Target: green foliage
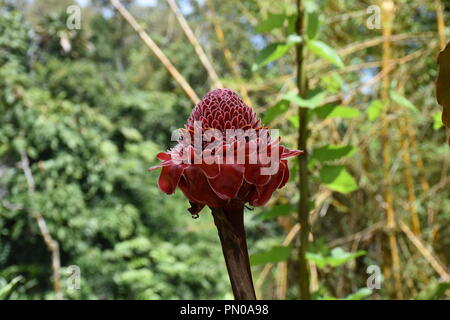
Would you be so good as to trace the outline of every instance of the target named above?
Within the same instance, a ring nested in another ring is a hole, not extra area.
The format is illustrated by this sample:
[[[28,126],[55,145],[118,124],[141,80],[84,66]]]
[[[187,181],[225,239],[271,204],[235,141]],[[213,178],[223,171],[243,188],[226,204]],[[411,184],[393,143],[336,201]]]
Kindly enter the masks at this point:
[[[417,109],[415,105],[405,97],[399,93],[393,90],[390,91],[390,96],[392,100],[396,103],[413,111],[417,112]]]
[[[318,117],[322,119],[329,118],[353,118],[358,117],[361,113],[359,110],[351,107],[343,106],[333,106],[328,105],[320,107],[319,107],[314,110],[314,112]]]
[[[273,121],[276,118],[286,112],[289,108],[289,103],[285,100],[281,100],[273,106],[268,109],[267,110],[262,120],[265,123],[269,123]]]
[[[256,253],[250,256],[250,264],[253,266],[270,263],[276,263],[286,261],[289,257],[292,251],[292,246],[275,246],[270,249],[265,251]]]
[[[307,46],[310,51],[320,57],[323,58],[336,66],[340,68],[342,68],[344,65],[340,57],[336,51],[331,47],[325,43],[321,41],[317,40],[311,40],[307,41]]]
[[[295,46],[295,42],[279,42],[277,43],[273,43],[264,48],[258,56],[255,61],[254,70],[260,67],[268,64],[282,57],[289,52],[290,49]]]
[[[156,188],[157,172],[147,173],[147,168],[156,164],[155,153],[170,147],[171,131],[183,125],[193,106],[170,75],[108,1],[91,2],[82,9],[82,30],[68,30],[66,26],[68,0],[37,0],[29,1],[3,1],[0,10],[0,299],[53,299],[51,258],[32,215],[36,210],[45,217],[50,233],[60,244],[63,292],[66,299],[213,299],[232,298],[214,223],[206,209],[195,222],[186,211],[189,205],[179,192],[169,198]],[[263,124],[282,129],[283,144],[294,149],[298,141],[299,107],[308,108],[308,137],[310,204],[314,245],[357,237],[333,252],[325,245],[320,249],[308,247],[310,262],[325,265],[318,268],[318,287],[314,299],[367,299],[371,292],[363,287],[367,279],[366,266],[374,264],[390,269],[389,260],[379,253],[388,247],[382,229],[370,228],[385,218],[382,181],[385,181],[379,125],[388,120],[388,149],[392,151],[391,175],[396,217],[408,223],[410,215],[402,158],[401,139],[408,139],[417,209],[421,225],[421,239],[442,263],[449,262],[449,218],[447,148],[433,88],[438,73],[435,6],[414,0],[395,13],[394,34],[404,34],[408,40],[396,41],[392,48],[392,60],[408,56],[412,58],[388,74],[392,81],[389,101],[380,101],[377,83],[367,86],[381,70],[380,32],[364,27],[366,5],[357,2],[302,0],[305,11],[305,35],[297,36],[295,3],[283,1],[210,1],[215,13],[203,2],[191,2],[192,12],[185,15],[225,86],[242,93],[245,87],[253,106],[263,118]],[[291,172],[288,186],[276,192],[267,206],[245,214],[255,280],[266,263],[289,262],[287,299],[297,299],[297,262],[291,254],[300,244],[294,237],[291,247],[279,246],[298,221],[299,161],[289,160]],[[178,25],[166,17],[173,15],[163,0],[149,7],[131,0],[126,5],[200,97],[211,88],[211,82],[195,52]],[[433,269],[399,233],[402,278],[407,282],[403,290],[405,298],[442,299],[448,297],[448,284],[440,283]],[[305,97],[297,94],[295,46],[299,43],[306,45],[304,67],[310,90]],[[261,289],[262,298],[277,298],[278,268],[272,268]],[[81,290],[70,290],[66,285],[70,264],[81,267]],[[27,154],[36,187],[31,196],[21,165],[21,150]],[[380,290],[373,290],[373,298],[385,299],[395,296],[392,282],[386,278]],[[400,135],[398,128],[405,116],[415,136]],[[212,22],[218,22],[225,36],[220,40]],[[366,257],[355,260],[359,248],[367,251]],[[429,183],[431,193],[424,192],[423,183]],[[376,46],[363,47],[374,39]],[[70,43],[69,51],[60,45]],[[422,47],[420,57],[414,54]]]
[[[350,157],[356,152],[356,148],[350,145],[343,146],[337,145],[327,145],[320,147],[313,150],[310,160],[313,162],[315,161],[322,162],[331,161],[339,159],[345,157]]]
[[[362,288],[353,293],[348,295],[342,300],[362,300],[368,297],[372,294],[372,290],[367,288]],[[324,297],[320,297],[319,300],[339,300],[338,298],[330,296],[326,296]]]
[[[1,278],[0,279],[0,300],[5,300],[9,298],[13,292],[14,288],[23,280],[23,276],[18,276],[14,278],[8,283],[5,279]]]
[[[318,253],[307,252],[306,258],[310,261],[314,262],[319,268],[332,267],[337,267],[343,265],[349,261],[366,254],[366,252],[362,250],[358,251],[354,253],[347,252],[339,247],[335,247],[337,248],[332,249],[330,253],[326,255],[320,252]]]
[[[264,210],[260,215],[262,220],[268,220],[276,218],[276,217],[289,215],[291,213],[295,210],[294,206],[290,204],[284,204],[280,205],[276,205],[270,208]]]
[[[266,19],[265,19],[258,24],[255,29],[256,32],[259,33],[269,32],[275,29],[283,27],[284,24],[286,20],[286,15],[282,13],[280,14],[269,13]]]
[[[95,41],[82,31],[70,39],[73,49],[68,53],[63,53],[57,40],[64,25],[59,18],[43,17],[39,24],[41,38],[34,37],[32,29],[17,10],[0,15],[0,113],[0,231],[0,298],[52,298],[50,255],[41,237],[32,213],[39,212],[44,216],[50,233],[59,243],[61,254],[63,294],[68,299],[122,299],[225,298],[228,291],[226,269],[214,267],[223,262],[215,231],[194,233],[187,228],[194,223],[187,211],[188,202],[179,194],[167,198],[156,186],[157,173],[147,173],[147,168],[156,163],[155,154],[169,146],[172,129],[181,125],[189,113],[183,96],[170,92],[168,87],[150,91],[139,86],[112,67],[117,50],[103,51],[100,58],[86,49],[85,43],[109,43],[108,35],[97,34]],[[65,268],[74,264],[81,269],[81,290],[67,289]],[[32,194],[28,194],[28,185],[19,163],[22,150],[27,154],[36,188]],[[108,29],[109,21],[94,18],[96,28]],[[41,50],[33,56],[28,55],[38,40]],[[203,220],[196,224],[207,225],[211,222]]]
[[[434,280],[425,288],[419,293],[417,298],[420,300],[437,300],[442,299],[445,295],[446,291],[450,289],[450,283],[446,282],[439,282]]]
[[[331,190],[346,194],[356,190],[358,186],[355,180],[345,168],[344,166],[340,165],[326,165],[320,169],[320,177],[321,181],[325,186]]]
[[[320,17],[318,13],[314,11],[315,12],[311,12],[307,13],[306,24],[306,34],[309,40],[313,40],[317,38],[319,33],[320,27]]]
[[[310,91],[307,98],[305,99],[301,97],[297,94],[294,92],[290,92],[286,94],[283,98],[283,99],[288,101],[300,107],[311,109],[313,109],[321,105],[323,101],[327,94],[327,92],[325,91]]]
[[[433,128],[434,130],[438,130],[444,126],[444,125],[442,121],[442,111],[440,112],[438,112],[433,115],[434,122],[433,124]]]
[[[373,101],[372,101],[367,110],[369,120],[372,121],[376,120],[380,115],[382,111],[383,105],[383,103],[379,100],[375,100]]]

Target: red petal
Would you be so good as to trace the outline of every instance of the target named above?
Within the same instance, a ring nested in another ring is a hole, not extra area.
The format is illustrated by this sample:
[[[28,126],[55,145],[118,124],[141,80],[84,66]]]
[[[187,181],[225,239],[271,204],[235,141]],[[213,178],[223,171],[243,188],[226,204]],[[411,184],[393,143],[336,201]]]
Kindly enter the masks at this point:
[[[201,169],[195,166],[187,166],[183,173],[183,179],[181,179],[179,186],[182,191],[188,199],[192,202],[198,203],[212,207],[220,207],[227,203],[219,198],[210,187],[208,183],[207,179],[205,175]]]
[[[270,179],[271,175],[261,175],[261,170],[262,166],[261,165],[253,164],[249,164],[245,166],[245,173],[244,177],[245,179],[248,183],[260,186],[267,184]]]
[[[270,180],[266,185],[261,187],[257,187],[258,190],[260,195],[258,199],[257,199],[251,203],[250,204],[254,206],[261,206],[267,203],[275,190],[278,188],[283,180],[284,172],[284,164],[280,163],[280,167],[277,173],[278,174],[272,175]]]
[[[242,184],[244,180],[244,166],[235,164],[225,164],[221,166],[221,171],[219,176],[213,179],[208,179],[209,184],[214,192],[221,198],[225,200],[229,200],[236,197]]]
[[[172,165],[170,166],[163,166],[158,182],[158,185],[161,190],[167,194],[172,194],[175,190],[179,182],[185,166],[183,165]]]
[[[297,156],[304,153],[304,151],[298,150],[291,150],[285,147],[281,146],[279,147],[283,149],[281,151],[280,149],[281,159],[285,159]]]
[[[169,160],[171,159],[171,155],[169,153],[163,152],[159,152],[161,153],[158,153],[156,157],[160,160],[165,161],[165,160]]]
[[[284,168],[279,170],[284,170],[283,175],[283,179],[278,187],[279,189],[285,186],[289,179],[290,175],[289,169],[288,167],[287,160],[282,160],[280,164],[281,167]]]
[[[200,164],[196,164],[205,174],[208,178],[215,178],[219,175],[221,170],[219,162],[219,158],[216,156],[212,155],[210,156],[206,156],[207,158],[203,158],[202,163]],[[212,164],[207,164],[205,160],[209,160],[207,162]],[[205,153],[202,155],[205,157]]]

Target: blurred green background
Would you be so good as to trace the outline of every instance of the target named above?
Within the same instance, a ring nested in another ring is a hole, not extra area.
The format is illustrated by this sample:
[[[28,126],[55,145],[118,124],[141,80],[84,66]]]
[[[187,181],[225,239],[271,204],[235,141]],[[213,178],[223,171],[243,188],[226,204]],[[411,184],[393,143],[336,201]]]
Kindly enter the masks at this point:
[[[171,146],[171,131],[183,126],[194,105],[163,66],[109,1],[30,0],[0,1],[0,299],[231,299],[232,295],[218,237],[210,212],[206,208],[195,221],[187,211],[189,205],[180,192],[168,197],[155,186],[159,172],[146,172],[157,161],[155,155]],[[310,290],[314,299],[448,298],[450,214],[449,153],[439,107],[434,99],[434,82],[437,75],[436,57],[449,30],[450,3],[431,0],[397,0],[390,60],[382,56],[382,28],[367,28],[368,7],[382,2],[370,1],[305,1],[309,39],[305,67],[312,98],[305,103],[296,99],[295,1],[179,0],[178,4],[223,85],[239,93],[271,127],[281,129],[284,145],[297,148],[298,106],[307,107],[310,120],[309,145],[312,231],[307,256],[311,277]],[[296,161],[291,161],[292,180],[265,207],[245,212],[253,274],[259,299],[298,299],[297,234],[298,170]],[[195,51],[166,1],[126,1],[122,1],[201,98],[214,86]],[[387,230],[383,187],[387,174],[391,179],[397,228]],[[81,29],[69,29],[67,8],[75,3],[81,7]],[[54,285],[55,261],[48,246],[58,243],[60,255],[60,287]],[[366,288],[371,266],[382,273],[380,288]],[[388,239],[392,231],[398,244],[399,267],[393,264]],[[387,147],[392,153],[388,171],[383,170],[382,153]],[[53,242],[44,241],[38,221],[45,222]],[[380,76],[383,58],[393,66],[388,77]],[[379,81],[388,81],[389,96],[385,98]],[[382,124],[389,121],[388,139],[382,135]],[[80,271],[79,283],[74,274],[72,265]],[[401,287],[396,286],[395,275],[401,276]],[[390,113],[383,109],[389,99]]]

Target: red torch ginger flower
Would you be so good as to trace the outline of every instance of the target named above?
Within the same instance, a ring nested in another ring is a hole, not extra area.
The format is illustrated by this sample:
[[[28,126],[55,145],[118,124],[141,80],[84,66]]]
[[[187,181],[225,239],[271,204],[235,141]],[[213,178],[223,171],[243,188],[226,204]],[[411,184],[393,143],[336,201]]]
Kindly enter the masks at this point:
[[[279,139],[274,139],[266,127],[261,126],[261,121],[252,108],[248,107],[234,92],[228,89],[217,89],[208,93],[197,105],[193,110],[184,128],[179,130],[181,135],[176,146],[166,152],[158,153],[157,158],[163,162],[148,170],[154,170],[158,168],[162,168],[158,183],[159,189],[168,194],[173,194],[178,186],[191,203],[190,212],[194,215],[198,214],[203,207],[217,208],[244,204],[248,203],[253,206],[261,206],[266,204],[275,190],[283,187],[289,179],[289,169],[286,159],[299,155],[302,151],[289,149],[279,144]]]

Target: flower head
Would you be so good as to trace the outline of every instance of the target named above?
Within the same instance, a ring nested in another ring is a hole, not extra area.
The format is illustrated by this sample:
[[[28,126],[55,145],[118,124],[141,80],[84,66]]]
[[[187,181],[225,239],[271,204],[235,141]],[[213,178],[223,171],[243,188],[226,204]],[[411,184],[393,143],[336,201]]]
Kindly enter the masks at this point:
[[[162,168],[158,183],[159,189],[168,194],[172,194],[178,186],[191,203],[190,213],[197,214],[205,205],[213,208],[249,204],[253,206],[262,206],[268,201],[275,190],[284,186],[289,178],[289,170],[286,159],[301,154],[300,150],[291,150],[279,144],[279,139],[275,139],[272,131],[265,127],[261,126],[261,121],[252,108],[248,107],[234,92],[228,89],[215,89],[207,94],[197,105],[193,110],[184,128],[180,130],[177,145],[166,152],[158,153],[157,158],[162,161],[159,165],[148,170]]]

